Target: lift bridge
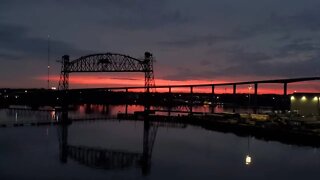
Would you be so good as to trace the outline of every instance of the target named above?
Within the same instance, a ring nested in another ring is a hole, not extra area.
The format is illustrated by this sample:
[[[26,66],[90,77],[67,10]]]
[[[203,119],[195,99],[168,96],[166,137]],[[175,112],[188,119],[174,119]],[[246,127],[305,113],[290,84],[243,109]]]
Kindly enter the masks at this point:
[[[69,90],[69,73],[92,72],[143,72],[145,75],[145,92],[150,92],[151,88],[155,86],[154,78],[153,63],[153,57],[151,53],[145,51],[144,59],[140,59],[131,57],[127,55],[119,54],[115,53],[93,54],[81,57],[77,59],[70,61],[69,57],[68,55],[64,55],[61,62],[62,64],[60,77],[58,89],[61,90]]]
[[[60,158],[62,162],[67,162],[67,156],[86,165],[92,167],[108,169],[114,169],[123,168],[137,164],[141,166],[143,174],[149,174],[151,163],[151,156],[156,134],[157,132],[158,126],[150,126],[150,122],[146,119],[144,122],[143,149],[143,153],[136,153],[104,149],[81,146],[74,146],[67,143],[68,128],[66,125],[62,125],[59,137],[60,151]],[[58,89],[65,91],[69,89],[69,73],[92,72],[143,72],[145,75],[145,83],[144,87],[147,94],[154,89],[155,84],[154,80],[153,61],[153,57],[151,53],[145,51],[144,59],[138,59],[126,55],[113,53],[95,54],[80,57],[80,58],[70,61],[69,56],[64,54],[61,61],[62,65]],[[64,114],[62,119],[68,119],[68,115]],[[149,110],[149,106],[146,106],[146,110]]]

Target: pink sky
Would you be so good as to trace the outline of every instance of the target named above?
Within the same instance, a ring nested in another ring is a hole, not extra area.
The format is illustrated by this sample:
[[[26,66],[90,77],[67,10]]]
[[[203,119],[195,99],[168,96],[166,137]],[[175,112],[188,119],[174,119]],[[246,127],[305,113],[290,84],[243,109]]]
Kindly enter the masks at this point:
[[[116,87],[141,86],[144,86],[144,77],[136,75],[130,76],[130,78],[109,76],[104,75],[102,76],[85,75],[75,74],[71,74],[69,80],[71,88],[93,88]],[[288,94],[295,92],[320,92],[320,81],[309,81],[307,82],[303,82],[288,84]],[[179,81],[175,80],[155,79],[156,85],[181,85],[210,84],[214,83],[215,84],[231,82],[238,82],[236,81],[227,81],[219,80],[215,81],[205,80],[181,80]],[[275,94],[279,94],[283,93],[283,84],[260,84],[258,88],[258,94],[267,94],[271,93]],[[237,88],[237,93],[254,93],[253,85],[249,91],[249,85],[238,85]],[[232,86],[220,86],[215,88],[215,93],[232,93]],[[211,87],[196,87],[192,90],[195,92],[211,92]],[[189,92],[191,88],[172,88],[172,92]],[[53,84],[57,85],[59,80],[59,76],[51,76],[50,80],[52,85]],[[159,88],[155,91],[160,92],[167,92],[169,88]],[[37,77],[36,79],[43,81],[47,81],[47,77]]]

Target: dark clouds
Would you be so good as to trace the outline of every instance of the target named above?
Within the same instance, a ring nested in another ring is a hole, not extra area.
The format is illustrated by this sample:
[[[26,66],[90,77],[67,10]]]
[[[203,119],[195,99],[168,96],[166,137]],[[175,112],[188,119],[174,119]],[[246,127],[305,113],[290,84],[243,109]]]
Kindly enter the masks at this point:
[[[188,22],[190,19],[187,14],[184,14],[176,7],[171,10],[167,0],[161,1],[138,0],[128,1],[124,0],[116,1],[111,1],[99,1],[100,6],[94,6],[98,9],[102,11],[106,15],[103,19],[102,24],[108,27],[125,29],[128,30],[144,30],[148,29],[161,28],[167,26],[178,24],[182,24]]]
[[[206,79],[213,77],[220,79],[223,78],[231,78],[241,79],[241,76],[264,77],[268,76],[275,77],[291,77],[318,76],[320,73],[319,66],[320,68],[320,58],[319,47],[312,43],[304,43],[300,44],[294,41],[292,43],[284,45],[275,52],[270,54],[262,52],[247,52],[242,48],[232,48],[219,53],[226,55],[224,61],[227,66],[220,68],[209,68],[205,70],[200,70],[193,68],[177,68],[177,73],[170,75],[164,77],[167,79],[173,79],[177,80],[181,79],[185,80],[194,78],[199,79]],[[214,66],[214,62],[210,63],[209,61],[204,64]],[[204,61],[200,61],[200,65],[203,65]]]
[[[290,42],[279,49],[280,53],[284,55],[286,55],[292,53],[310,52],[315,51],[319,51],[320,49],[320,41],[316,39],[307,38],[305,39],[294,39],[290,41]]]
[[[232,34],[230,35],[192,35],[191,37],[187,37],[183,39],[175,39],[167,41],[162,41],[158,42],[159,45],[164,47],[171,48],[184,48],[197,46],[202,45],[211,46],[218,43],[232,41],[239,40],[245,38],[244,36],[241,36],[237,34]]]
[[[47,56],[48,39],[32,37],[28,35],[28,29],[17,25],[4,24],[0,24],[0,58],[3,60],[14,60],[30,58],[30,57],[35,59],[40,58],[46,58]],[[71,45],[67,43],[59,41],[51,40],[50,43],[51,48],[54,49],[54,54],[64,54],[72,52],[78,54],[85,52],[85,51],[77,49]]]
[[[320,21],[319,4],[315,4],[313,8],[304,9],[303,6],[295,8],[298,10],[290,12],[290,15],[280,15],[282,12],[271,12],[268,16],[260,18],[258,16],[256,21],[252,21],[251,24],[237,25],[233,29],[225,31],[215,35],[209,34],[210,35],[193,34],[169,40],[163,40],[158,42],[159,45],[168,48],[179,49],[179,52],[186,51],[200,47],[207,50],[205,55],[209,58],[204,62],[210,62],[211,68],[198,70],[195,68],[191,71],[178,69],[176,74],[165,76],[169,79],[187,79],[192,77],[205,78],[211,79],[212,78],[239,76],[277,76],[286,77],[309,76],[317,76],[320,72],[316,67],[319,67],[320,54],[318,53],[320,46]],[[203,64],[203,60],[198,62],[199,66]],[[224,65],[220,66],[222,61]]]
[[[29,0],[30,1],[2,0],[0,7],[0,60],[22,60],[26,63],[34,63],[46,60],[47,34],[51,34],[52,57],[58,58],[65,54],[69,54],[73,57],[81,56],[93,52],[117,52],[139,57],[146,51],[151,51],[157,59],[156,70],[156,77],[179,80],[196,79],[208,79],[256,76],[266,77],[271,76],[291,77],[306,76],[316,76],[320,71],[313,67],[319,67],[320,29],[320,2],[311,0],[285,0],[281,1],[271,0],[262,0],[258,1],[250,0],[203,0],[199,1],[185,0],[170,1],[144,0],[96,0],[92,1],[80,0],[64,0],[47,1]],[[165,67],[172,69],[169,73],[162,73]],[[35,76],[31,74],[20,74],[20,76]]]
[[[311,8],[302,10],[297,12],[290,12],[293,14],[287,15],[281,15],[280,12],[271,12],[269,16],[265,19],[260,22],[253,23],[253,24],[246,27],[240,27],[236,30],[241,33],[244,38],[247,34],[247,38],[248,37],[256,36],[264,34],[273,34],[278,33],[283,35],[288,38],[294,36],[294,32],[303,33],[317,33],[320,29],[320,18],[316,18],[320,16],[320,11],[318,11],[320,5],[319,4]]]
[[[95,21],[99,24],[106,27],[111,28],[129,30],[147,30],[180,24],[186,23],[190,21],[191,17],[187,14],[183,13],[179,6],[170,6],[173,4],[168,0],[160,0],[162,1],[154,0],[97,0],[93,1],[79,0],[59,1],[61,0],[57,1],[60,6],[65,6],[70,11],[75,14],[79,14],[83,13],[83,16],[87,15],[91,21]]]
[[[278,33],[282,35],[280,40],[287,40],[295,35],[290,35],[297,31],[302,34],[305,33],[309,33],[312,38],[313,34],[311,33],[319,33],[320,27],[320,14],[319,7],[320,9],[320,4],[316,4],[314,7],[306,10],[302,8],[303,10],[296,12],[291,12],[294,14],[288,15],[279,15],[278,13],[272,12],[266,17],[257,17],[257,21],[253,21],[248,25],[238,25],[231,29],[219,32],[219,34],[192,34],[179,39],[171,39],[167,41],[158,41],[159,45],[168,47],[183,48],[192,46],[196,46],[200,44],[205,44],[209,46],[216,43],[220,43],[234,41],[241,41],[241,40],[258,36],[274,34]]]
[[[148,10],[146,11],[142,9],[143,10],[139,11],[144,13],[137,13],[140,15],[136,16],[132,16],[131,13],[127,15],[122,15],[115,19],[110,17],[111,18],[107,18],[105,21],[101,22],[106,26],[114,28],[119,28],[129,30],[141,30],[150,29],[161,28],[165,26],[184,23],[188,22],[188,18],[183,16],[180,11],[176,10],[177,11],[170,12],[163,14],[159,14],[156,12],[151,11],[153,10]]]

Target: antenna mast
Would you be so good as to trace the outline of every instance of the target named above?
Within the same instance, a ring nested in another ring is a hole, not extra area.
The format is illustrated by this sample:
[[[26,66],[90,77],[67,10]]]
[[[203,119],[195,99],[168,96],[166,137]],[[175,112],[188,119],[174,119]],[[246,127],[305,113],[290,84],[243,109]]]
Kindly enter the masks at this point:
[[[50,89],[50,35],[48,35],[48,40],[47,55],[47,65],[48,63],[47,70],[47,88]]]

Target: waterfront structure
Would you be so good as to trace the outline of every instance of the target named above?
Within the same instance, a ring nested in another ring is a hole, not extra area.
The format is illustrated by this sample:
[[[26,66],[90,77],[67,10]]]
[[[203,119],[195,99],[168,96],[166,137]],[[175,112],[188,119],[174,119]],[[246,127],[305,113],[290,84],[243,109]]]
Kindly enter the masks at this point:
[[[291,111],[294,111],[301,115],[306,116],[319,116],[320,114],[320,107],[319,103],[320,99],[320,93],[293,93],[290,98],[291,105],[290,107]]]

